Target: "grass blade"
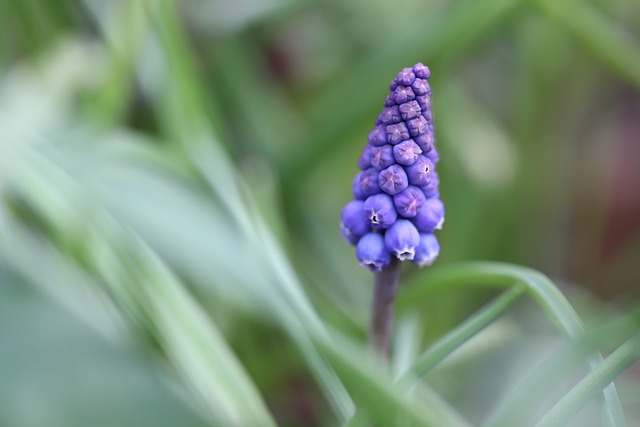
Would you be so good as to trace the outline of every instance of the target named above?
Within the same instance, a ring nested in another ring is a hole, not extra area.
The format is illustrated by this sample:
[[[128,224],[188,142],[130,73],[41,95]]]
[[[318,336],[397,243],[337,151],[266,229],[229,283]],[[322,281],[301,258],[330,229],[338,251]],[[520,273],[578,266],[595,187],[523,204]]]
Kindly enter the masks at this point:
[[[428,276],[429,280],[417,283],[406,292],[399,295],[398,302],[400,306],[412,306],[434,293],[479,286],[486,287],[508,287],[518,282],[523,285],[527,294],[537,303],[556,326],[558,330],[572,341],[578,341],[583,337],[584,333],[582,322],[575,311],[557,287],[543,274],[535,270],[524,267],[501,263],[485,262],[466,262],[432,269]],[[607,426],[625,426],[626,424],[620,401],[615,387],[613,383],[603,389],[603,399],[601,409],[603,420]],[[588,357],[587,363],[590,370],[594,370],[604,359],[599,353],[594,353]]]

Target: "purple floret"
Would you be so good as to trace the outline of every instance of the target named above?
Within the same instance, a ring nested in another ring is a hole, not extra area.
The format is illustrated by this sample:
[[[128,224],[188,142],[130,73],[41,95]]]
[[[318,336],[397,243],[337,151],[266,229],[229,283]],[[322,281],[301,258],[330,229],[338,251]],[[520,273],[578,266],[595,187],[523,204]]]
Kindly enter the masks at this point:
[[[431,233],[437,229],[441,229],[444,222],[444,214],[445,216],[444,206],[441,200],[437,198],[431,198],[426,200],[422,206],[418,211],[417,215],[411,219],[413,223],[420,232]]]
[[[429,184],[434,167],[432,163],[428,158],[423,155],[420,155],[414,164],[406,167],[406,172],[409,184],[417,186],[425,186]]]
[[[425,95],[421,96],[416,96],[416,101],[423,112],[428,111],[431,109],[431,101],[429,96]]]
[[[420,187],[424,194],[428,198],[435,198],[439,197],[439,178],[437,172],[433,171],[431,177],[430,183],[425,186]]]
[[[428,151],[429,152],[425,152],[425,156],[435,165],[438,163],[440,158],[439,157],[438,151],[434,148],[433,149]]]
[[[401,116],[402,120],[408,120],[419,117],[422,111],[418,103],[414,100],[405,103],[399,106],[399,112]]]
[[[363,200],[372,195],[379,193],[381,192],[378,182],[378,172],[375,168],[370,168],[361,172],[354,178],[352,190],[353,190],[353,194],[356,199]]]
[[[378,146],[383,145],[387,143],[387,136],[385,126],[381,125],[377,125],[368,135],[368,140],[371,145]]]
[[[385,98],[384,105],[386,107],[390,107],[396,105],[393,92],[392,92]]]
[[[428,80],[417,78],[413,83],[411,86],[416,96],[421,96],[428,95],[430,92],[430,87],[427,81]]]
[[[342,234],[346,240],[355,245],[361,237],[371,230],[369,223],[365,220],[364,213],[364,202],[357,200],[353,200],[345,205],[342,211],[340,229]]]
[[[371,167],[371,150],[374,148],[370,145],[366,145],[363,149],[360,156],[358,160],[358,168],[363,171]]]
[[[419,232],[411,222],[405,219],[399,219],[387,230],[384,237],[385,248],[400,260],[413,260],[415,253],[415,249],[420,242]]]
[[[407,121],[407,127],[411,136],[416,137],[423,134],[427,132],[428,128],[428,124],[427,120],[423,117],[419,116],[420,117]]]
[[[434,142],[434,136],[433,132],[428,131],[423,134],[413,138],[413,141],[419,146],[423,153],[428,153],[433,150]],[[427,155],[428,159],[430,157]]]
[[[429,68],[421,63],[416,63],[412,68],[413,71],[417,78],[428,79],[430,76],[430,72]]]
[[[390,195],[394,195],[405,189],[408,185],[408,181],[406,171],[399,165],[395,164],[381,171],[378,175],[378,183],[380,188]]]
[[[413,68],[405,68],[400,72],[398,74],[395,80],[399,85],[410,86],[411,86],[414,81],[416,77],[412,69]]]
[[[436,237],[430,233],[420,233],[420,241],[415,250],[415,255],[412,261],[420,267],[431,265],[439,255],[440,250],[440,246]]]
[[[395,163],[394,154],[394,148],[391,144],[387,144],[377,147],[373,147],[371,151],[371,164],[376,170],[380,171],[394,164]]]
[[[410,139],[393,146],[393,155],[397,163],[404,166],[412,165],[417,160],[419,156],[422,152],[421,148],[411,139]]]
[[[363,217],[372,229],[376,230],[389,228],[397,219],[397,212],[394,205],[393,200],[388,194],[377,194],[366,199],[363,205]]]
[[[399,86],[394,90],[394,98],[395,102],[399,105],[411,100],[415,99],[415,94],[411,87]]]
[[[390,107],[384,108],[379,117],[381,123],[385,125],[389,125],[399,123],[402,119],[398,106],[395,105]]]
[[[410,137],[408,128],[404,122],[400,122],[400,123],[387,126],[386,128],[387,142],[395,145],[402,141],[406,140]]]
[[[361,238],[358,243],[356,249],[356,256],[362,266],[372,271],[379,271],[384,267],[390,263],[391,256],[385,246],[384,239],[381,234],[375,233],[368,233]]]
[[[422,206],[424,205],[426,198],[424,194],[420,188],[414,186],[410,186],[393,197],[395,207],[400,215],[406,218],[410,218],[415,217]]]

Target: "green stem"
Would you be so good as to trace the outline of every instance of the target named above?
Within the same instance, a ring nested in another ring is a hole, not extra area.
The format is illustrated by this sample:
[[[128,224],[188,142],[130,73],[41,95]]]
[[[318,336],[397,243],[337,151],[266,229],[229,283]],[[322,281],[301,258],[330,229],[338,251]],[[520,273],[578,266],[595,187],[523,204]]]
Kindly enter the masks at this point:
[[[395,300],[400,278],[401,266],[399,260],[393,257],[391,263],[380,271],[375,273],[374,293],[372,304],[372,313],[370,331],[370,342],[372,347],[377,350],[384,360],[388,359],[389,346],[395,309]]]

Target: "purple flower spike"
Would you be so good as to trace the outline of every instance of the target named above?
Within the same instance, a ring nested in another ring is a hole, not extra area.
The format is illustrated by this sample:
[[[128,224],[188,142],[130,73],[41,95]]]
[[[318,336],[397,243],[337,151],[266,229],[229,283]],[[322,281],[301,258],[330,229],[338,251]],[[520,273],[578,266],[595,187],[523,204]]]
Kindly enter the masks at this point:
[[[421,63],[416,63],[412,68],[413,71],[417,78],[428,79],[430,76],[430,72],[429,68]]]
[[[406,218],[410,218],[415,217],[420,209],[425,204],[426,198],[421,189],[413,186],[409,186],[404,190],[393,197],[395,207],[400,215]]]
[[[409,139],[409,131],[406,126],[404,122],[400,122],[400,123],[387,126],[386,128],[387,138],[387,142],[395,145],[396,144],[405,140]]]
[[[358,168],[363,171],[371,167],[371,154],[373,147],[369,145],[366,145],[363,149],[361,154],[358,160]]]
[[[380,188],[378,182],[378,172],[375,168],[371,168],[359,173],[354,179],[352,188],[354,197],[357,199],[363,200],[374,194],[380,193]]]
[[[372,147],[371,154],[371,164],[376,170],[380,171],[394,164],[395,163],[394,154],[394,148],[391,144],[386,144],[379,147]]]
[[[404,219],[400,219],[393,224],[386,232],[384,238],[384,242],[387,250],[396,256],[400,260],[411,260],[414,258],[416,246],[420,243],[420,238],[418,230],[415,227],[410,221]]]
[[[405,103],[399,106],[399,112],[401,115],[402,120],[407,120],[419,117],[422,111],[418,103],[414,100]]]
[[[439,254],[438,240],[432,234],[435,229],[441,228],[444,220],[444,207],[440,199],[439,178],[434,165],[440,160],[435,147],[435,132],[431,107],[431,88],[427,80],[430,76],[429,68],[419,63],[398,73],[389,86],[390,90],[384,101],[384,108],[375,121],[375,125],[368,136],[368,143],[359,156],[357,165],[361,172],[357,174],[352,184],[354,199],[345,205],[341,213],[340,230],[345,239],[356,246],[357,256],[363,266],[374,271],[380,271],[391,262],[391,257],[395,256],[401,260],[412,260],[420,266],[431,264]]]
[[[395,160],[398,164],[406,166],[411,165],[417,160],[422,151],[421,148],[412,140],[410,139],[393,146],[393,155]]]
[[[398,106],[394,105],[394,106],[383,109],[379,117],[382,124],[387,125],[398,123],[402,120],[401,114],[400,114]]]
[[[425,152],[425,156],[435,165],[439,162],[439,155],[436,149],[434,147],[433,149],[427,152]]]
[[[416,216],[411,219],[413,223],[420,232],[431,233],[437,229],[441,229],[444,222],[444,206],[441,200],[437,198],[428,198],[419,210]]]
[[[395,164],[381,171],[378,175],[378,183],[380,188],[390,195],[394,195],[405,189],[409,185],[406,171],[399,165]]]
[[[364,202],[357,200],[353,200],[346,204],[342,210],[340,229],[346,240],[355,245],[361,237],[370,231],[370,227],[364,216]]]
[[[415,80],[411,86],[413,90],[417,97],[426,95],[430,93],[430,87],[426,79],[422,79],[418,78]]]
[[[356,249],[356,256],[362,266],[372,271],[379,271],[391,262],[391,257],[385,246],[384,239],[379,233],[368,233],[361,238],[358,243]]]
[[[411,86],[414,81],[416,77],[412,69],[413,68],[405,68],[400,72],[399,72],[395,80],[399,85],[410,86]]]
[[[429,184],[434,167],[432,162],[428,158],[423,155],[420,155],[414,164],[406,167],[406,171],[408,179],[409,184],[417,186],[425,186]]]
[[[407,121],[407,127],[411,136],[414,137],[421,135],[427,132],[428,128],[428,124],[427,120],[423,117],[419,116],[420,117]]]
[[[415,94],[411,87],[399,86],[394,90],[394,98],[395,102],[399,105],[411,100],[415,99]]]
[[[385,194],[377,194],[366,199],[363,205],[363,218],[373,229],[377,230],[389,228],[397,219],[397,213],[392,198]]]
[[[424,194],[428,198],[439,197],[439,178],[438,173],[434,171],[431,176],[431,182],[425,186],[420,187]]]
[[[412,261],[420,267],[431,265],[439,255],[440,250],[440,246],[434,234],[420,233],[420,242],[415,250],[415,255]]]
[[[385,126],[381,125],[375,127],[369,134],[368,139],[369,143],[374,146],[378,146],[383,145],[387,143],[387,136]]]

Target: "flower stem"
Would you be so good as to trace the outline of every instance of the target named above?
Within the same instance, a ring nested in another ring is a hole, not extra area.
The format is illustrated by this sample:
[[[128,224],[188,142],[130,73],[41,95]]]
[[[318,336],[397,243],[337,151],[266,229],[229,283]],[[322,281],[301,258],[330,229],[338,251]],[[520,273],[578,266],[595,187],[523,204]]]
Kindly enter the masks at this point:
[[[400,278],[401,265],[398,259],[393,257],[389,265],[384,268],[380,271],[375,273],[375,279],[369,340],[371,345],[382,357],[386,361],[388,357],[390,338],[393,324],[393,320],[395,308],[395,300]]]

